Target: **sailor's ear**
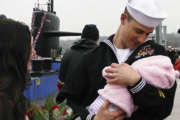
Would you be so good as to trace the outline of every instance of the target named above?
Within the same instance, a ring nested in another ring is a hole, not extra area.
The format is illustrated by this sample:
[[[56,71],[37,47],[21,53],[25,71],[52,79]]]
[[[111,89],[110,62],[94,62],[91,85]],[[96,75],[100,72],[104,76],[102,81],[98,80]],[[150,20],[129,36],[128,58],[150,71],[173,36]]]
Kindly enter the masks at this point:
[[[126,13],[122,13],[121,16],[120,20],[121,18],[121,24],[124,24],[127,19],[127,17],[128,17]]]

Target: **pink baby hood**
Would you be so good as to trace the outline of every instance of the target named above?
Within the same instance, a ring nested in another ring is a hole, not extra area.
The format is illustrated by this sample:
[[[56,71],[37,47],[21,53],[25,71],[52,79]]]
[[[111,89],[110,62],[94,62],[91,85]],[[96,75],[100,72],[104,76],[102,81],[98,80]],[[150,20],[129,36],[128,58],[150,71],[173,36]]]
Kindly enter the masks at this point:
[[[153,56],[144,58],[136,61],[132,64],[133,69],[135,69],[142,77],[148,84],[151,84],[159,88],[171,88],[173,85],[175,81],[176,74],[177,74],[173,68],[173,66],[170,59],[168,57],[160,55],[156,55],[158,56]],[[130,117],[132,113],[135,109],[135,107],[133,103],[133,101],[129,92],[125,86],[108,84],[103,88],[105,89],[100,89],[98,92],[101,96],[122,109],[126,112],[128,117]],[[103,72],[103,76],[108,73]],[[103,70],[108,68],[106,67],[102,70],[104,71],[106,70]]]
[[[159,88],[171,88],[173,85],[175,81],[175,79],[178,73],[174,70],[173,65],[171,62],[170,58],[160,55],[156,55],[158,56],[154,56],[141,59],[136,62],[133,63],[132,66],[142,77],[146,82]]]

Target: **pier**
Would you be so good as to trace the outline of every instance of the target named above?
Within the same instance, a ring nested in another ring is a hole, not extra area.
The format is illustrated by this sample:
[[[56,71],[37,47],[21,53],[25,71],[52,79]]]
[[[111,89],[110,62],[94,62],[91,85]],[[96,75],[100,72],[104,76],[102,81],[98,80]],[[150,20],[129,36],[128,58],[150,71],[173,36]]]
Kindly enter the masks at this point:
[[[164,120],[179,120],[180,118],[180,79],[177,79],[177,91],[176,92],[174,105],[173,110],[170,116],[166,119]]]

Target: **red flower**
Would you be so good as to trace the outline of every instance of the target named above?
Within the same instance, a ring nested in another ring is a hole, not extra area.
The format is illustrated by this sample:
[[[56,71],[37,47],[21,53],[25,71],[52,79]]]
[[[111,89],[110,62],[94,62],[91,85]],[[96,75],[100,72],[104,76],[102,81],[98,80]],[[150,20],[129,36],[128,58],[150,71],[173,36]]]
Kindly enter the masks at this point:
[[[39,109],[43,111],[45,108],[44,106],[40,106]]]
[[[65,110],[64,108],[63,115],[64,116],[65,116],[67,112],[66,108]]]
[[[52,107],[52,111],[60,107],[57,105],[53,105]]]
[[[24,114],[28,116],[33,116],[34,110],[35,109],[33,109],[29,110],[29,111]]]

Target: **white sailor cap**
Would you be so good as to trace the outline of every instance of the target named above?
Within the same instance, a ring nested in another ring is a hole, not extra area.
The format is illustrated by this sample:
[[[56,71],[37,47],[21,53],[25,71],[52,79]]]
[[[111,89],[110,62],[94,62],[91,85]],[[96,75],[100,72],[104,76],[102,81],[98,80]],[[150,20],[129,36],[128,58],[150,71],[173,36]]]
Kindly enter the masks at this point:
[[[155,0],[128,0],[127,9],[130,15],[138,22],[143,25],[149,27],[153,27],[151,28],[155,27],[163,20],[167,17],[166,13],[163,11],[161,9],[158,5]]]

